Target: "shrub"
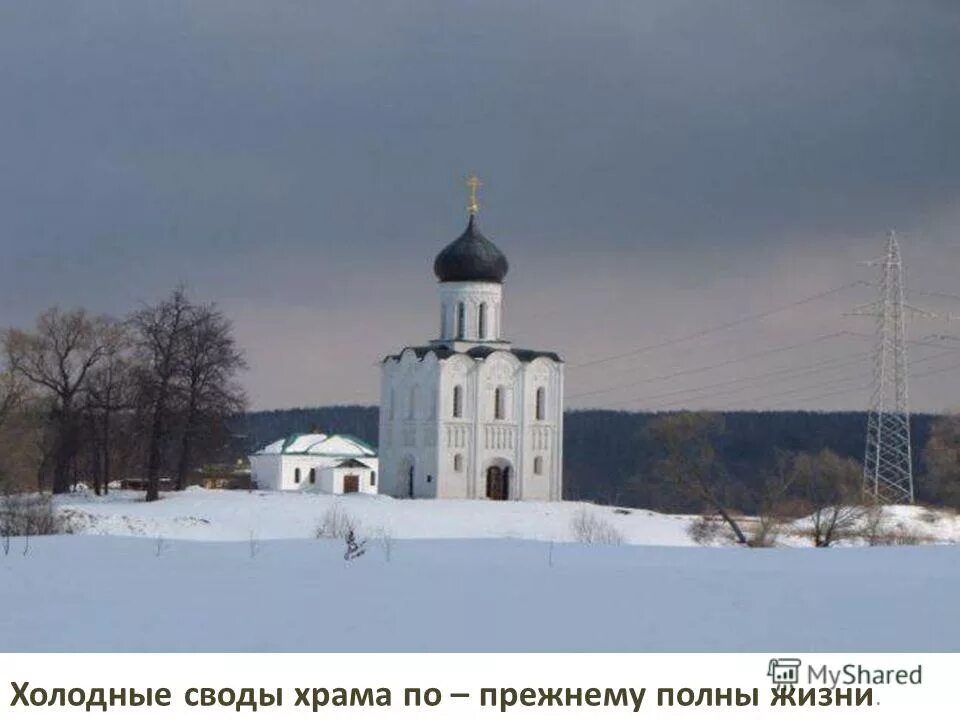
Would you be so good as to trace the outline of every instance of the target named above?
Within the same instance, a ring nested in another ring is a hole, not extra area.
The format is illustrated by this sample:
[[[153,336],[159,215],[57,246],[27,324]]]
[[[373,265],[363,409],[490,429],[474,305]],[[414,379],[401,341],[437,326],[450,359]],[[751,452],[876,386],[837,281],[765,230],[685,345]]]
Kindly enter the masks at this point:
[[[885,513],[883,506],[873,504],[865,510],[863,525],[858,533],[852,537],[861,539],[871,546],[899,546],[918,545],[936,542],[936,538],[930,535],[895,520]]]
[[[709,515],[702,515],[691,521],[687,529],[687,534],[695,544],[708,546],[717,545],[737,545],[751,547],[773,547],[780,532],[780,524],[764,520],[752,520],[738,515],[735,520],[747,538],[747,543],[741,543],[728,522],[719,516]]]
[[[690,523],[687,529],[688,536],[698,545],[710,545],[715,543],[719,537],[722,529],[714,518],[705,515],[698,517]]]
[[[939,523],[944,518],[944,514],[931,508],[926,508],[921,513],[919,517],[920,521],[931,525]]]
[[[782,531],[783,525],[782,521],[777,518],[768,516],[761,516],[753,525],[749,536],[748,545],[754,548],[764,548],[775,547]]]
[[[623,536],[609,521],[598,517],[586,508],[580,508],[574,516],[571,523],[574,539],[578,542],[589,544],[597,544],[620,545],[623,541]]]
[[[887,544],[901,546],[913,546],[925,544],[932,542],[931,538],[912,530],[899,526],[888,534],[887,540]]]
[[[0,497],[0,537],[23,536],[52,535],[69,533],[71,529],[68,520],[54,509],[52,496],[39,494],[10,494]]]
[[[359,523],[337,504],[333,504],[326,512],[315,530],[315,539],[341,539],[345,540],[350,533],[357,533],[359,529]]]
[[[373,536],[380,545],[383,551],[386,561],[390,562],[392,558],[393,538],[391,531],[387,528],[379,525],[373,533]]]

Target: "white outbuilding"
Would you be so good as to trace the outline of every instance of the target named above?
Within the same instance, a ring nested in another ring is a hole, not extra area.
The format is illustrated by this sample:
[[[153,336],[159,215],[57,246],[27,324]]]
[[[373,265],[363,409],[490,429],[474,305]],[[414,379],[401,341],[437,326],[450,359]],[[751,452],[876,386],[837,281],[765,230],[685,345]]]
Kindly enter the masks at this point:
[[[362,493],[377,494],[379,485],[377,452],[372,446],[353,436],[345,434],[330,435],[315,433],[311,434],[297,434],[274,442],[250,456],[252,479],[259,489],[312,491],[334,494]]]

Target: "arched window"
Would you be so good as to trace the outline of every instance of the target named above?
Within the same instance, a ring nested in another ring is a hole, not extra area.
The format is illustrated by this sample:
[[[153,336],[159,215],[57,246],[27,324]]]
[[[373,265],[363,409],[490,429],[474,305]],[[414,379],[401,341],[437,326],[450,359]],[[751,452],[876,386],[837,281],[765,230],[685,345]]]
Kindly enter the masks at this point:
[[[494,419],[501,420],[505,418],[505,390],[502,386],[498,386],[494,392]]]
[[[418,387],[415,385],[410,388],[408,410],[408,419],[414,419],[416,416]]]
[[[300,468],[295,468],[294,475],[294,480],[295,484],[299,484],[301,481],[301,472]]]
[[[458,453],[454,455],[453,463],[454,471],[458,473],[462,471],[463,463],[462,455]]]
[[[442,304],[441,309],[440,338],[446,338],[447,328],[447,304]]]
[[[542,474],[543,470],[543,458],[540,456],[536,456],[534,459],[533,468],[533,472],[538,475]]]
[[[536,420],[545,420],[545,387],[538,387],[536,391],[535,404],[535,414]]]
[[[478,338],[482,340],[486,338],[487,311],[487,307],[486,303],[480,303],[478,310]]]
[[[452,413],[454,418],[461,418],[463,413],[463,391],[462,386],[456,385],[453,390],[453,402]]]
[[[457,306],[457,318],[456,339],[464,339],[466,330],[465,305],[462,301]]]
[[[309,484],[316,484],[316,468],[311,468],[309,471]]]
[[[377,475],[376,471],[371,471],[370,478],[370,486],[375,486],[376,484],[376,475]]]
[[[390,390],[388,402],[388,419],[393,420],[395,411],[395,391],[393,387],[391,387]]]

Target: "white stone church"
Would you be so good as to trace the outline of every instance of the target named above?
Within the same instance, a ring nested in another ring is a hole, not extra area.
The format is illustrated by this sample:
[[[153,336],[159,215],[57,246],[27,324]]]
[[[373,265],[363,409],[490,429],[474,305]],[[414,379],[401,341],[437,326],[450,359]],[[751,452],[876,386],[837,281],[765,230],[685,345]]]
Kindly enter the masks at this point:
[[[397,497],[436,498],[486,498],[498,500],[561,500],[562,492],[563,362],[555,352],[517,349],[503,335],[503,282],[509,268],[505,255],[477,229],[475,196],[465,232],[437,255],[433,269],[439,281],[440,337],[425,344],[409,346],[382,361],[379,431],[380,492]]]

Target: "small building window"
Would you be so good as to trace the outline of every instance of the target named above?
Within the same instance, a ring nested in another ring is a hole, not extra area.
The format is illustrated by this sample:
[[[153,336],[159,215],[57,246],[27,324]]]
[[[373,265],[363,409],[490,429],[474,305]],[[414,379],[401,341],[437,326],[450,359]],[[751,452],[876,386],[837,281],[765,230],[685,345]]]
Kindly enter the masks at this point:
[[[454,471],[458,473],[462,471],[463,462],[462,455],[458,453],[454,455],[453,463]]]
[[[426,477],[426,481],[428,484],[432,482],[432,477],[431,475],[427,475]]]
[[[301,472],[300,468],[296,468],[294,472],[294,480],[295,484],[299,484],[301,481]]]
[[[545,420],[545,387],[538,387],[536,391],[535,404],[536,405],[535,414],[536,420]]]
[[[453,402],[452,413],[454,418],[461,418],[463,410],[463,389],[461,385],[456,385],[453,390]]]
[[[316,469],[312,467],[309,471],[309,484],[316,484]]]
[[[466,311],[464,302],[460,302],[457,306],[457,318],[456,339],[464,339],[466,328]]]
[[[370,486],[375,486],[376,484],[376,473],[375,471],[371,471],[370,478]]]
[[[501,385],[494,390],[494,419],[501,420],[505,418],[505,390]]]
[[[543,458],[540,456],[535,456],[533,464],[533,468],[534,474],[540,475],[543,471]]]
[[[486,338],[487,311],[487,307],[486,303],[480,303],[478,310],[478,338],[482,340]]]

